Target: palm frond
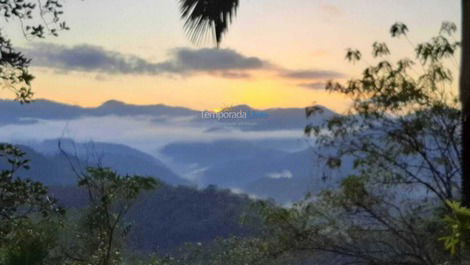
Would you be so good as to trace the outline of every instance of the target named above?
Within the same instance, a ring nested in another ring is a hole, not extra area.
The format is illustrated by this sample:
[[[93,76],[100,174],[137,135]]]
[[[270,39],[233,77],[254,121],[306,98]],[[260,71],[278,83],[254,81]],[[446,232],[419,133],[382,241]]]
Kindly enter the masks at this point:
[[[239,0],[180,0],[180,8],[181,16],[185,21],[185,30],[192,41],[198,43],[205,40],[210,32],[215,40],[218,46],[220,45],[223,36],[232,22],[239,5]]]

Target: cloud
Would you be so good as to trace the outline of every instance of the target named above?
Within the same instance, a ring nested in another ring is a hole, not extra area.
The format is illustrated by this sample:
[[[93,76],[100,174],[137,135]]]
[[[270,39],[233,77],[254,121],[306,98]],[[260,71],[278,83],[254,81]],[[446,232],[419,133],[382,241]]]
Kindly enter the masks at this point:
[[[137,74],[154,75],[167,74],[188,75],[198,73],[208,73],[227,78],[246,78],[250,75],[245,71],[252,70],[261,69],[269,65],[259,58],[245,56],[231,49],[211,49],[207,48],[201,49],[193,49],[183,48],[175,49],[171,52],[169,60],[158,62],[153,62],[141,57],[108,50],[98,46],[83,44],[70,47],[47,43],[35,44],[30,47],[22,50],[34,60],[32,62],[34,66],[50,68],[60,71],[66,72],[70,71],[93,72],[108,74]]]
[[[175,52],[174,60],[168,62],[181,71],[207,71],[230,70],[244,70],[259,69],[264,67],[267,63],[256,57],[247,57],[242,55],[231,49],[218,49],[214,48],[210,49],[203,49],[195,50],[183,48],[181,49],[176,49]]]
[[[281,72],[281,76],[288,78],[297,79],[324,79],[337,78],[341,78],[345,76],[343,73],[338,72],[334,71],[318,70],[298,70],[294,71],[285,71]]]
[[[326,79],[343,77],[343,73],[321,70],[294,70],[286,69],[281,66],[276,66],[258,57],[246,56],[232,49],[203,48],[201,49],[177,48],[170,51],[168,59],[157,62],[141,57],[105,49],[99,46],[84,44],[73,46],[67,46],[48,43],[36,43],[22,50],[32,59],[33,66],[49,68],[59,73],[66,73],[72,71],[87,72],[96,74],[99,80],[105,80],[106,75],[160,75],[165,74],[183,76],[198,74],[206,74],[229,79],[246,79],[251,77],[252,71],[259,70],[276,71],[282,78],[295,79]]]
[[[311,83],[305,83],[299,84],[300,87],[304,87],[306,88],[318,90],[316,89],[324,89],[326,85],[326,83],[322,82],[313,82]]]
[[[129,74],[134,73],[149,73],[154,72],[161,67],[136,56],[126,56],[116,52],[108,51],[98,46],[86,45],[80,45],[72,47],[43,43],[45,44],[35,44],[30,48],[25,49],[25,53],[33,59],[32,64],[36,66],[51,68],[61,71],[73,71],[96,72]]]
[[[59,120],[39,120],[23,123],[15,123],[2,126],[0,132],[0,140],[7,142],[24,143],[64,137],[73,139],[77,141],[89,141],[110,142],[124,144],[143,151],[152,153],[170,143],[183,141],[204,142],[223,140],[269,140],[302,139],[302,132],[297,129],[293,129],[262,131],[243,131],[239,129],[233,129],[228,125],[229,130],[207,131],[214,127],[212,123],[205,124],[197,120],[192,121],[191,116],[169,119],[164,122],[155,122],[155,116],[111,116],[96,117],[86,116],[77,119]],[[116,134],[117,131],[122,133]]]

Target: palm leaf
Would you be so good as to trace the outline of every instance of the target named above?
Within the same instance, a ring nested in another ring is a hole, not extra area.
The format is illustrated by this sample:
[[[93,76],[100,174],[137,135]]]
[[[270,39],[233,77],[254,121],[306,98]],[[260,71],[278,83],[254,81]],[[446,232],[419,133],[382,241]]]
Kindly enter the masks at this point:
[[[187,33],[192,41],[198,43],[206,39],[209,32],[215,40],[218,47],[220,44],[223,36],[226,32],[233,19],[236,14],[237,9],[239,5],[239,0],[179,0],[180,4],[181,18],[186,21],[184,26]]]

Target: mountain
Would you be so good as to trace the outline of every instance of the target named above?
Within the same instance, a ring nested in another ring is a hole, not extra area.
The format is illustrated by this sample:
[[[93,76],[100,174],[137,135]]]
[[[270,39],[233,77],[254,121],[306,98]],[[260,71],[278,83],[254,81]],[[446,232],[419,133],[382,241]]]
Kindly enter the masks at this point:
[[[216,165],[206,170],[203,176],[203,184],[215,183],[223,187],[235,188],[247,193],[262,198],[271,198],[281,203],[285,203],[297,201],[301,199],[309,192],[317,192],[323,189],[335,186],[334,181],[326,180],[322,174],[324,166],[315,160],[315,155],[312,149],[308,149],[298,152],[284,154],[282,153],[274,153],[268,156],[262,157],[256,157],[239,160],[234,160],[229,162]]]
[[[176,187],[166,185],[154,191],[143,194],[132,208],[128,215],[127,221],[133,225],[129,237],[131,247],[140,251],[157,251],[161,254],[175,251],[185,243],[208,242],[218,238],[222,238],[234,236],[250,236],[257,232],[260,223],[252,206],[253,201],[246,196],[234,194],[227,190],[219,190],[212,187],[202,190],[182,186]],[[51,187],[50,191],[53,196],[58,199],[60,204],[69,209],[86,207],[87,199],[85,191],[75,187]],[[251,225],[241,225],[241,218],[247,215],[253,216]]]
[[[170,144],[164,147],[160,152],[162,154],[172,158],[172,159],[181,163],[196,163],[203,167],[207,166],[211,166],[218,163],[222,163],[242,159],[249,157],[257,157],[262,158],[277,153],[282,154],[283,152],[259,145],[249,141],[235,140],[219,140],[221,141],[207,142],[179,142]]]
[[[247,105],[239,105],[224,109],[224,111],[237,113],[240,112],[244,114],[245,118],[241,119],[223,119],[217,120],[217,124],[225,126],[229,125],[240,129],[244,131],[256,131],[281,130],[298,129],[302,130],[308,124],[318,122],[331,117],[336,114],[334,112],[322,106],[317,106],[320,111],[314,117],[307,119],[305,108],[281,108],[259,109],[255,109]]]
[[[254,110],[255,112],[259,112],[259,115],[254,114],[255,118],[249,121],[256,121],[254,122],[246,124],[240,127],[244,130],[256,130],[254,131],[263,130],[275,130],[298,129],[303,130],[307,124],[312,123],[316,124],[320,121],[331,118],[333,116],[337,114],[322,106],[316,106],[322,110],[318,112],[318,114],[311,118],[307,119],[305,109],[303,108],[274,108],[262,110]]]
[[[137,116],[142,116],[153,117],[156,123],[167,122],[173,118],[179,118],[184,117],[189,118],[186,123],[197,123],[192,125],[200,125],[204,124],[209,130],[220,129],[226,127],[231,127],[246,131],[286,130],[293,129],[302,130],[308,123],[331,117],[334,113],[326,108],[320,107],[323,111],[317,116],[307,121],[304,108],[276,108],[261,110],[252,108],[246,105],[242,105],[231,107],[230,111],[240,111],[244,112],[246,117],[238,120],[228,119],[207,119],[203,118],[200,111],[190,109],[182,107],[174,107],[161,104],[153,105],[135,105],[113,100],[108,101],[97,107],[93,107],[87,108],[74,105],[64,104],[48,100],[40,99],[28,104],[22,105],[10,100],[0,100],[0,125],[34,123],[44,120],[74,120],[86,117],[93,117],[116,116],[122,117]]]
[[[320,113],[311,119],[306,119],[304,108],[274,108],[261,110],[245,105],[231,107],[228,111],[245,113],[244,119],[232,119],[204,118],[200,111],[184,108],[161,105],[133,105],[114,100],[107,101],[99,107],[88,108],[63,104],[45,100],[38,100],[31,104],[21,105],[13,101],[0,100],[0,137],[8,141],[26,144],[35,150],[33,161],[44,161],[37,164],[34,174],[48,183],[66,185],[74,182],[73,173],[70,167],[71,161],[58,151],[57,140],[46,140],[58,137],[64,132],[75,137],[80,143],[62,141],[62,147],[72,159],[72,165],[81,169],[98,164],[113,168],[122,174],[134,174],[154,176],[174,185],[187,184],[191,182],[202,186],[217,185],[221,187],[244,191],[257,196],[270,197],[283,201],[290,201],[300,198],[293,193],[281,192],[283,186],[294,185],[301,197],[310,186],[320,187],[322,183],[312,182],[317,179],[318,166],[312,160],[313,155],[308,153],[308,144],[303,135],[304,128],[307,124],[320,122],[336,114],[319,105]],[[86,139],[106,139],[107,144],[98,141],[83,143]],[[15,126],[1,126],[7,124]]]
[[[16,101],[4,100],[0,100],[0,125],[15,123],[33,122],[37,119],[72,119],[80,117],[83,113],[84,108],[55,102],[47,100],[38,100],[30,104],[20,104]]]
[[[204,143],[197,143],[185,142],[171,144],[162,149],[161,153],[180,163],[193,166],[187,168],[187,172],[181,173],[192,176],[193,181],[203,186],[214,185],[239,191],[263,198],[271,198],[283,203],[295,201],[303,198],[307,192],[318,191],[322,189],[335,186],[337,181],[327,181],[323,175],[325,168],[323,163],[315,160],[316,155],[312,147],[300,151],[288,152],[268,147],[259,143],[239,140],[224,140]],[[177,168],[181,166],[170,163],[169,165]]]
[[[280,169],[273,164],[274,161],[281,161],[282,157],[284,157],[285,153],[277,150],[272,150],[267,153],[260,153],[252,155],[247,154],[247,156],[230,159],[221,163],[214,164],[206,169],[201,179],[201,182],[206,185],[215,184],[224,187],[237,188],[241,188],[250,182],[267,176],[270,174],[275,174],[278,172],[286,170],[286,168]],[[279,164],[277,165],[283,167]]]
[[[179,107],[172,107],[160,104],[158,105],[149,105],[145,106],[128,104],[119,101],[111,100],[104,103],[100,106],[92,108],[88,108],[60,103],[48,100],[39,99],[29,104],[19,104],[18,102],[7,100],[0,100],[0,126],[6,124],[17,123],[34,122],[38,120],[66,120],[77,119],[81,117],[97,117],[110,115],[125,116],[145,115],[158,117],[159,116],[187,116],[199,114],[199,112],[185,108]]]
[[[30,145],[32,147],[20,146],[27,153],[26,158],[31,159],[31,170],[21,173],[26,174],[49,185],[67,185],[74,184],[76,180],[74,170],[82,172],[89,166],[96,166],[109,167],[116,171],[122,175],[138,175],[155,177],[169,184],[176,185],[187,185],[189,182],[181,178],[173,172],[159,160],[152,156],[124,145],[97,142],[77,143],[71,140],[60,140],[60,149],[59,146],[59,140],[50,140]]]
[[[20,170],[18,173],[19,176],[32,179],[43,183],[47,185],[53,184],[54,185],[68,185],[76,183],[76,179],[73,170],[67,160],[63,156],[57,155],[52,155],[48,156],[44,155],[29,147],[25,146],[19,146],[21,150],[26,153],[25,158],[30,160],[29,164],[31,168],[30,170]],[[0,169],[4,168],[5,164],[1,164]]]
[[[224,238],[232,236],[245,236],[252,235],[257,229],[256,224],[242,225],[242,217],[248,214],[255,215],[251,200],[245,195],[236,195],[227,190],[220,190],[210,187],[203,190],[197,190],[186,187],[167,187],[146,195],[131,212],[135,227],[131,236],[133,240],[133,245],[140,249],[171,249],[180,246],[184,242],[207,242],[217,238]]]
[[[100,106],[96,108],[91,108],[87,109],[88,113],[87,114],[91,116],[102,116],[109,115],[128,116],[143,115],[158,116],[162,115],[169,116],[189,116],[199,114],[199,112],[186,108],[180,107],[175,107],[167,106],[162,104],[154,105],[136,105],[128,104],[115,100],[111,100],[104,103]]]
[[[324,182],[321,173],[324,169],[323,165],[315,163],[313,149],[308,149],[298,152],[287,152],[266,147],[252,142],[228,140],[205,143],[178,143],[172,144],[163,149],[162,153],[179,163],[168,163],[169,167],[161,161],[150,155],[124,145],[96,142],[77,143],[69,139],[60,140],[60,146],[58,140],[49,140],[21,147],[27,154],[26,158],[31,159],[31,170],[20,172],[21,176],[30,177],[52,186],[68,186],[76,184],[76,172],[81,173],[89,166],[97,166],[110,167],[122,175],[131,174],[155,177],[171,185],[189,185],[196,183],[203,187],[214,185],[263,198],[271,198],[283,203],[299,200],[308,192],[317,191],[330,186],[332,182]],[[186,166],[186,171],[180,170]]]
[[[60,150],[58,140],[49,140],[27,146],[22,146],[31,162],[31,170],[20,172],[22,176],[30,177],[49,185],[56,185],[69,186],[75,184],[77,170],[80,174],[89,166],[97,166],[110,167],[122,175],[131,174],[155,177],[171,185],[190,185],[197,184],[203,187],[213,185],[252,195],[261,198],[271,198],[281,203],[293,202],[303,198],[306,193],[330,187],[335,184],[330,181],[325,181],[322,173],[326,167],[314,160],[315,155],[312,149],[295,152],[288,152],[263,146],[253,142],[237,140],[227,140],[204,143],[176,143],[168,145],[162,151],[168,159],[164,162],[150,155],[124,145],[96,142],[77,143],[68,139],[60,140]]]
[[[283,204],[289,204],[304,199],[307,194],[317,192],[329,185],[327,182],[321,183],[319,180],[318,176],[306,176],[298,177],[300,176],[293,178],[263,178],[257,179],[245,185],[243,189],[246,193],[253,194],[260,198],[268,199],[273,199],[277,202]]]
[[[192,165],[185,168],[185,171],[177,172],[202,186],[215,185],[239,192],[243,192],[261,198],[271,198],[280,203],[287,203],[301,200],[308,192],[318,192],[324,189],[337,187],[340,181],[346,176],[352,172],[352,159],[346,158],[340,168],[336,170],[331,170],[326,166],[325,161],[318,158],[318,151],[312,147],[290,152],[275,148],[265,142],[237,140],[223,140],[203,143],[184,142],[169,144],[160,151],[167,157],[166,163],[173,169],[177,170],[187,165]],[[322,149],[322,155],[328,155],[328,149]],[[172,163],[176,160],[180,163]]]
[[[61,141],[61,153],[59,149],[58,140],[50,140],[35,144],[31,147],[25,146],[19,146],[26,154],[26,158],[31,160],[31,169],[18,172],[19,177],[29,177],[48,185],[51,195],[59,200],[59,204],[66,208],[74,215],[74,209],[79,209],[87,206],[87,195],[84,189],[76,187],[76,180],[71,165],[80,170],[87,166],[92,166],[96,163],[113,168],[121,174],[136,174],[156,177],[164,181],[163,185],[155,191],[145,192],[134,205],[128,216],[127,222],[133,225],[129,238],[131,248],[144,252],[157,250],[161,253],[169,253],[175,251],[185,243],[209,242],[217,238],[250,236],[258,231],[259,222],[249,225],[241,225],[241,219],[248,214],[257,217],[252,207],[253,202],[247,195],[235,194],[228,190],[218,189],[213,186],[202,189],[198,189],[179,184],[190,184],[173,173],[158,160],[147,154],[123,145],[96,142],[80,143],[67,139]],[[0,163],[0,169],[5,168],[5,164]]]

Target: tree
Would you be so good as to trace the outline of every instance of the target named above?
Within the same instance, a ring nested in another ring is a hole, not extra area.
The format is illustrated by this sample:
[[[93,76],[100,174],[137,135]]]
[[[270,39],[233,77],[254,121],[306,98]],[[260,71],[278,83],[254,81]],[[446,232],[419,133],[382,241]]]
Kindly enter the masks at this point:
[[[223,36],[227,31],[230,24],[231,24],[239,5],[239,0],[179,0],[182,19],[185,19],[185,29],[192,40],[196,42],[203,40],[209,32],[216,42],[217,46],[219,46],[222,40]]]
[[[54,249],[58,247],[56,233],[61,224],[65,211],[56,205],[56,200],[48,195],[48,190],[42,183],[16,176],[19,170],[29,169],[29,160],[24,158],[25,153],[15,146],[1,143],[0,148],[0,158],[6,161],[0,161],[1,168],[0,175],[0,263],[12,265],[51,264],[60,264],[52,253]],[[0,0],[0,14],[7,23],[12,20],[20,22],[23,35],[27,38],[44,38],[48,35],[57,36],[59,31],[68,29],[67,25],[61,20],[62,8],[61,0]],[[2,88],[6,89],[14,93],[18,101],[22,103],[29,103],[33,96],[31,85],[34,76],[29,73],[30,59],[26,58],[21,52],[15,49],[5,33],[0,30],[0,80]]]
[[[427,42],[421,43],[415,47],[417,62],[404,58],[392,63],[388,58],[391,52],[385,43],[377,42],[373,44],[372,55],[378,59],[378,64],[365,68],[361,78],[349,80],[346,85],[329,81],[326,88],[329,91],[342,93],[353,99],[353,106],[349,115],[335,117],[322,126],[307,126],[306,134],[314,135],[319,143],[332,150],[327,158],[329,165],[341,165],[341,158],[346,156],[354,160],[354,167],[360,170],[361,174],[377,175],[371,166],[390,172],[382,177],[384,182],[400,182],[423,185],[444,203],[448,200],[459,198],[461,188],[459,182],[462,171],[459,162],[461,158],[460,124],[457,119],[460,114],[455,101],[448,92],[453,80],[452,71],[446,67],[454,57],[460,43],[449,39],[456,30],[455,24],[443,22],[439,35]],[[396,37],[407,34],[407,26],[398,22],[390,30],[391,34]],[[355,62],[361,60],[362,54],[356,50],[349,50],[346,56],[348,60]],[[307,115],[313,115],[322,110],[315,107],[307,108]],[[360,168],[366,164],[365,170]]]
[[[57,36],[59,31],[69,29],[65,22],[60,19],[63,13],[61,0],[25,0],[21,1],[13,0],[2,0],[0,3],[0,15],[7,21],[16,20],[20,22],[22,32],[26,38],[44,38],[48,35]],[[8,38],[0,31],[0,80],[3,82],[2,86],[7,89],[16,94],[16,99],[23,103],[29,103],[32,99],[33,93],[31,89],[31,83],[34,77],[28,70],[31,60],[25,57],[23,53],[15,49]]]
[[[267,207],[264,214],[266,222],[272,226],[270,234],[277,235],[278,248],[288,253],[310,253],[312,260],[317,261],[329,256],[331,264],[458,264],[463,261],[446,253],[439,238],[453,242],[457,232],[447,237],[447,225],[442,221],[445,215],[453,213],[447,201],[457,199],[461,193],[460,177],[461,173],[461,126],[458,99],[452,98],[447,92],[453,80],[452,73],[446,66],[452,64],[459,43],[451,40],[456,28],[453,23],[444,23],[438,36],[415,47],[417,61],[406,58],[391,62],[391,51],[385,43],[377,42],[373,44],[372,54],[377,62],[365,68],[359,78],[354,78],[344,83],[328,82],[327,90],[348,95],[353,102],[351,111],[346,115],[338,115],[320,124],[315,123],[306,128],[307,135],[314,137],[320,159],[333,169],[344,169],[349,175],[339,181],[338,189],[315,194],[290,208]],[[391,30],[392,35],[399,36],[408,32],[405,24],[395,24]],[[467,220],[461,213],[457,219],[445,218],[448,223],[458,223],[458,233]],[[363,54],[356,50],[349,50],[346,57],[353,62],[361,60]],[[307,109],[307,116],[315,115],[324,109],[314,106]]]
[[[24,169],[29,169],[29,161],[24,158],[25,153],[13,145],[4,144],[0,144],[0,165],[2,169],[0,172],[0,264],[43,264],[47,261],[52,265],[50,251],[58,246],[54,231],[59,227],[65,210],[57,206],[56,200],[48,194],[48,189],[41,183],[17,176],[18,171]]]
[[[152,190],[158,187],[159,183],[155,179],[150,177],[130,176],[121,176],[110,169],[104,168],[88,168],[87,172],[79,178],[78,185],[84,189],[88,196],[88,201],[89,205],[81,218],[79,227],[75,234],[76,242],[69,242],[70,246],[64,246],[67,259],[73,264],[84,264],[105,265],[120,264],[124,240],[130,229],[130,225],[126,224],[125,217],[135,201],[143,191]]]
[[[449,202],[449,206],[452,210],[452,214],[447,216],[446,216],[445,220],[449,228],[450,226],[451,233],[441,238],[445,243],[445,247],[454,255],[458,254],[467,255],[465,258],[470,260],[470,210],[464,207],[462,207],[460,203],[456,202]]]

